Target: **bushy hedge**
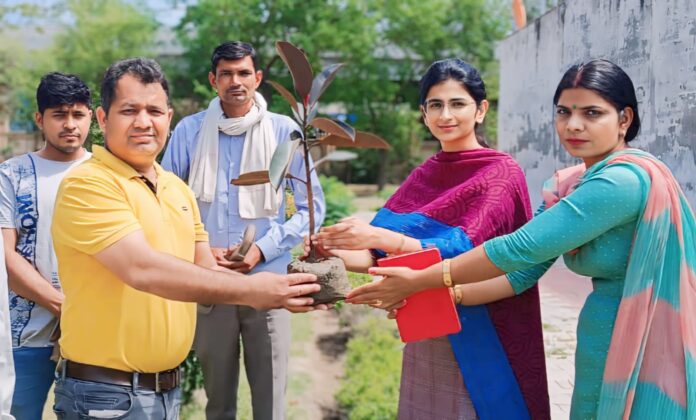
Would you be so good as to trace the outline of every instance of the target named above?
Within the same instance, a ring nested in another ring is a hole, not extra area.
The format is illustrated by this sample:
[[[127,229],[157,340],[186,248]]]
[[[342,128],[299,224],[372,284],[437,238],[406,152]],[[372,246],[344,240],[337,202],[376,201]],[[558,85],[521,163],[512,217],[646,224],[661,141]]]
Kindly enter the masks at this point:
[[[326,205],[326,216],[324,221],[324,225],[330,225],[334,224],[339,220],[350,215],[356,210],[353,202],[354,196],[353,192],[343,183],[334,176],[328,176],[320,175],[319,179],[324,193]]]
[[[355,207],[353,203],[354,195],[352,191],[342,182],[338,178],[331,176],[320,175],[319,178],[325,198],[326,212],[326,216],[323,224],[326,226],[334,224],[342,218],[349,216],[355,211]],[[286,190],[286,219],[288,219],[297,211],[294,201],[294,196],[290,190]]]
[[[191,351],[182,365],[181,390],[181,398],[182,406],[186,406],[193,401],[193,393],[195,390],[203,387],[203,372],[198,359],[194,351]]]

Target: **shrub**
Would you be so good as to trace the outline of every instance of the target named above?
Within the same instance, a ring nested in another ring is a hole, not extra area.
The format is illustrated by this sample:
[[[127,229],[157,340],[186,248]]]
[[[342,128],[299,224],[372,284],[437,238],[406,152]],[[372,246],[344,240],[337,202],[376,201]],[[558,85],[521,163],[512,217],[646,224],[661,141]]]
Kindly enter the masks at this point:
[[[320,175],[320,183],[324,192],[326,207],[326,213],[324,225],[330,225],[334,224],[342,218],[349,216],[356,210],[353,201],[354,195],[350,189],[336,177]]]
[[[377,197],[386,201],[387,200],[396,192],[397,188],[398,187],[394,185],[390,185],[377,192]]]
[[[203,375],[200,363],[194,351],[191,351],[182,365],[181,390],[181,405],[185,406],[192,402],[193,398],[193,393],[195,390],[203,387]]]
[[[347,412],[349,420],[367,420],[396,419],[400,380],[402,353],[402,344],[398,339],[394,322],[380,316],[368,315],[354,328],[354,334],[347,347],[345,370],[346,373],[336,397],[341,407]]]

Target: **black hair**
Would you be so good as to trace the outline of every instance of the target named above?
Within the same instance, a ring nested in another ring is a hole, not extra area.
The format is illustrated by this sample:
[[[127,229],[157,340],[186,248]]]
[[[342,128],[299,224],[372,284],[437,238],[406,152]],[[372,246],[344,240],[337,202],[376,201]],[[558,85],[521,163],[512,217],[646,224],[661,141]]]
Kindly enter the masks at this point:
[[[566,71],[558,85],[553,100],[554,105],[557,105],[561,94],[565,89],[582,88],[591,90],[613,105],[618,113],[622,112],[627,106],[633,110],[633,119],[624,139],[628,142],[635,138],[639,131],[641,124],[638,112],[638,104],[633,83],[628,75],[617,65],[607,60],[601,59],[597,59],[574,65]]]
[[[239,41],[230,41],[220,44],[215,48],[211,57],[211,71],[214,75],[216,72],[217,66],[220,60],[240,60],[247,56],[251,57],[255,70],[257,67],[256,51],[251,44]]]
[[[58,107],[65,105],[83,104],[91,109],[91,94],[87,85],[78,77],[74,75],[57,72],[51,72],[42,77],[36,92],[36,100],[39,113],[43,114],[46,109]]]
[[[111,104],[114,100],[116,87],[117,83],[124,75],[128,74],[135,77],[144,84],[159,83],[162,87],[167,97],[167,102],[170,106],[168,81],[159,64],[155,60],[144,58],[131,58],[118,61],[109,66],[104,75],[101,87],[101,105],[107,115]]]
[[[423,106],[427,98],[428,93],[433,86],[448,80],[453,80],[461,84],[474,99],[477,107],[487,98],[486,88],[483,80],[478,70],[473,66],[464,60],[457,58],[451,58],[433,62],[420,81],[420,85],[419,104]],[[477,132],[476,137],[479,143],[485,147],[489,147],[483,136]],[[479,123],[475,123],[475,130],[479,128]]]

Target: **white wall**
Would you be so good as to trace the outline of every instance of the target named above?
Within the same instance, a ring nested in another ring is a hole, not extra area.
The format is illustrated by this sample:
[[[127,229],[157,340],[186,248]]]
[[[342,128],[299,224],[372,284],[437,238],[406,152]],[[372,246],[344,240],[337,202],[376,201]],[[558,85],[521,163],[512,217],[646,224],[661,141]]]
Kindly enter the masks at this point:
[[[501,64],[498,139],[499,147],[515,156],[525,170],[533,203],[539,203],[541,183],[557,169],[576,163],[560,145],[553,126],[553,94],[563,72],[572,64],[593,58],[606,58],[620,65],[633,80],[637,91],[642,128],[632,145],[649,151],[663,160],[674,172],[692,206],[696,210],[696,0],[572,0],[559,6],[501,42],[497,51]]]

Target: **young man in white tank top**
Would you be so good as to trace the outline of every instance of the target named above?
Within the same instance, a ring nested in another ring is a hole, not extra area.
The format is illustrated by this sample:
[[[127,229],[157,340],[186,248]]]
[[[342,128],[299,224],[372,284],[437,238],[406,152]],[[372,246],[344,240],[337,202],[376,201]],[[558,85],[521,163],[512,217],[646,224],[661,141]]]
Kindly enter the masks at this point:
[[[0,164],[0,217],[8,279],[12,351],[16,376],[15,392],[12,401],[12,414],[19,419],[40,420],[48,392],[52,383],[55,364],[50,358],[54,345],[52,338],[57,328],[63,299],[51,234],[51,226],[54,204],[59,184],[68,171],[91,156],[82,146],[88,136],[92,115],[90,90],[77,76],[50,72],[42,78],[36,93],[38,110],[35,114],[35,121],[46,142],[41,150],[12,158]]]

